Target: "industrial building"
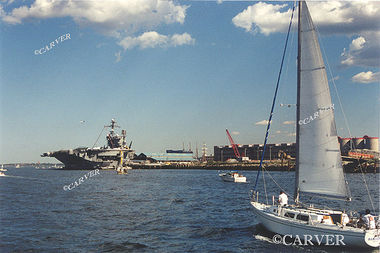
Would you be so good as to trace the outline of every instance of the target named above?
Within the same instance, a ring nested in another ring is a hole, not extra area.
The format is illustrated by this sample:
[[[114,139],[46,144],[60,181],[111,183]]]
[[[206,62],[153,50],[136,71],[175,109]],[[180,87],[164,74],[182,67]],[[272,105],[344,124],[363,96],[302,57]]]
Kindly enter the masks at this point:
[[[338,137],[339,143],[340,143],[341,153],[344,157],[345,156],[349,155],[354,156],[366,157],[359,154],[370,154],[371,158],[375,158],[379,156],[379,137],[370,137],[366,135],[364,137],[356,138],[344,138]],[[296,151],[296,147],[295,143],[284,143],[280,144],[267,144],[264,160],[276,160],[283,156],[288,157],[295,158]],[[236,147],[242,157],[247,157],[251,160],[260,160],[263,150],[263,144],[258,144],[242,145],[236,144]],[[233,149],[232,145],[228,145],[224,146],[214,146],[214,161],[226,161],[230,159],[237,159]]]
[[[264,160],[270,160],[279,159],[283,153],[286,157],[287,156],[295,157],[295,143],[284,143],[280,144],[267,144]],[[262,155],[263,149],[263,144],[237,145],[236,146],[238,150],[242,157],[247,157],[251,160],[260,160]],[[214,161],[226,161],[230,159],[236,159],[236,157],[233,150],[232,145],[227,145],[225,146],[214,146]]]
[[[366,135],[362,137],[348,138],[343,138],[339,137],[340,146],[342,155],[348,155],[349,151],[354,150],[368,150],[372,151],[379,152],[379,138],[377,137],[370,137]]]

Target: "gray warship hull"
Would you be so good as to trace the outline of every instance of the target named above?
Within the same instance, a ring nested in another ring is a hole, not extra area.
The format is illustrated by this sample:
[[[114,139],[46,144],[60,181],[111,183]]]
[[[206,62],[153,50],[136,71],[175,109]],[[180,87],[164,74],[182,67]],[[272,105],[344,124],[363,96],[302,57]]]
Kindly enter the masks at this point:
[[[46,157],[54,157],[65,165],[64,169],[90,169],[88,170],[97,169],[115,169],[120,166],[121,155],[120,154],[120,149],[114,149],[116,150],[108,149],[88,149],[79,148],[81,149],[67,150],[63,150],[45,153],[41,156]],[[123,156],[122,160],[129,161],[127,160],[133,159],[134,152],[130,150],[123,150]]]
[[[106,136],[108,146],[92,148],[85,148],[87,147],[42,153],[41,157],[54,157],[66,166],[62,169],[81,170],[86,169],[90,170],[95,169],[115,169],[127,167],[129,161],[134,158],[136,152],[126,145],[125,136],[125,130],[122,131],[122,135],[120,136],[114,133],[114,129],[116,127],[116,123],[113,119],[110,126],[104,126],[107,127],[111,127],[111,132]]]

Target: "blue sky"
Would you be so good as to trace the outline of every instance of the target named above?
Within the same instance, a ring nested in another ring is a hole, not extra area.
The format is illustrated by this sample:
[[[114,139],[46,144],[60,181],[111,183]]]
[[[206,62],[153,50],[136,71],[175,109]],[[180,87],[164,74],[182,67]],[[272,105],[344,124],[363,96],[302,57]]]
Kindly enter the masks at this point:
[[[201,146],[205,142],[210,154],[214,146],[229,144],[224,129],[229,129],[238,144],[263,143],[265,126],[258,123],[268,118],[285,38],[284,28],[289,23],[291,2],[223,1],[161,1],[155,0],[123,1],[51,1],[3,1],[0,9],[1,25],[0,148],[0,163],[19,162],[56,161],[39,157],[42,152],[93,145],[102,128],[114,117],[127,133],[128,141],[133,140],[133,148],[138,152],[163,152],[167,149],[182,148],[182,143]],[[346,113],[353,136],[379,136],[379,34],[380,2],[314,2],[310,3],[311,14],[318,28],[333,76]],[[296,93],[296,35],[293,31],[284,69],[269,143],[293,142],[295,129],[295,108],[281,107],[280,103],[295,104]],[[71,38],[61,42],[46,53],[35,55],[36,51],[68,32]],[[348,134],[339,106],[335,106],[338,134],[346,138]],[[330,84],[334,104],[338,105],[334,86]],[[103,135],[97,145],[104,145]]]

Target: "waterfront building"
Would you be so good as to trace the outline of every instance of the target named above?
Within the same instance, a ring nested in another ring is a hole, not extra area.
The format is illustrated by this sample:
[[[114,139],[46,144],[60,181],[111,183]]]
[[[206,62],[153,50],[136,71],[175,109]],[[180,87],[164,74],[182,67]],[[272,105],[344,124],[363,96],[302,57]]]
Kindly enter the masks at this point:
[[[342,156],[356,156],[364,158],[368,157],[369,158],[379,158],[379,137],[370,137],[366,135],[359,138],[344,138],[338,137]],[[295,143],[283,143],[279,144],[267,144],[264,160],[275,160],[283,158],[295,158],[296,148]],[[263,150],[263,144],[257,144],[241,145],[237,144],[238,151],[243,158],[248,157],[243,160],[260,160]],[[214,146],[214,161],[226,161],[230,159],[236,159],[232,146],[233,145],[228,145],[224,146]]]
[[[276,160],[280,158],[284,155],[285,157],[289,157],[295,158],[295,143],[282,143],[280,144],[267,144],[264,160]],[[242,157],[248,157],[249,160],[260,160],[262,155],[263,149],[263,144],[251,144],[247,145],[237,145],[238,150]],[[231,145],[224,146],[214,146],[214,161],[226,161],[230,159],[236,159],[233,149]]]

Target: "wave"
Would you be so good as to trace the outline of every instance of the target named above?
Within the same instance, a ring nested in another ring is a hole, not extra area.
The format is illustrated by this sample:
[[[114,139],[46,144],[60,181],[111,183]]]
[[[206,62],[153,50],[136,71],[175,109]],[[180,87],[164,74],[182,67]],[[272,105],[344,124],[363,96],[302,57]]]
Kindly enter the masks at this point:
[[[126,241],[126,242],[119,243],[111,242],[106,242],[99,245],[100,249],[101,247],[102,252],[124,252],[140,250],[150,248],[147,245],[140,243]]]

